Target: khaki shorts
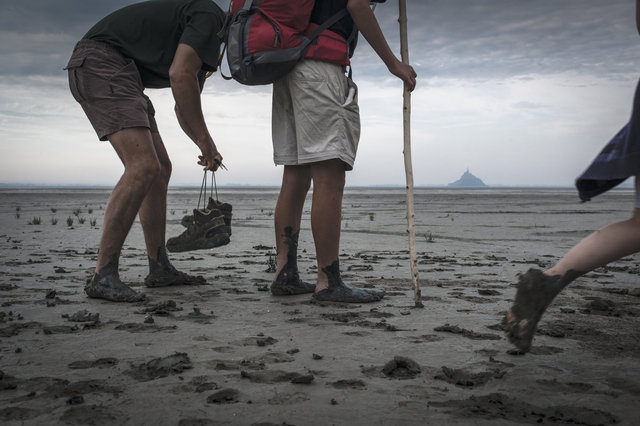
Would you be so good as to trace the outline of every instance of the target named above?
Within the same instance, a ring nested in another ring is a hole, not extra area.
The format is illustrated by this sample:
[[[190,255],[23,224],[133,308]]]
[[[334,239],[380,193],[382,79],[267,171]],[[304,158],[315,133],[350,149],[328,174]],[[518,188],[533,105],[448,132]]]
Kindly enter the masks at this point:
[[[345,76],[342,66],[326,62],[311,60],[304,60],[287,75],[273,84],[272,135],[274,151],[274,161],[276,165],[299,165],[333,159],[339,159],[344,162],[346,171],[352,169],[356,155],[360,134],[360,121],[356,85]]]
[[[103,42],[85,39],[77,43],[67,66],[70,87],[73,97],[79,102],[97,134],[99,139],[103,141],[107,140],[109,135],[123,129],[135,127],[144,127],[149,128],[151,132],[157,133],[158,129],[154,117],[155,111],[149,98],[143,93],[144,87],[137,68],[133,60],[124,56],[115,47]]]

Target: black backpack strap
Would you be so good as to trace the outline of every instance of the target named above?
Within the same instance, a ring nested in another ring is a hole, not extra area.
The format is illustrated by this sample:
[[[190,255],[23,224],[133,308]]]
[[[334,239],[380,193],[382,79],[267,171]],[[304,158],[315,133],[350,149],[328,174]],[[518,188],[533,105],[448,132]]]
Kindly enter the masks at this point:
[[[348,15],[347,9],[345,8],[336,13],[329,18],[322,24],[315,29],[315,30],[305,36],[309,39],[307,43],[311,43],[314,40],[324,31],[336,23],[341,19]]]

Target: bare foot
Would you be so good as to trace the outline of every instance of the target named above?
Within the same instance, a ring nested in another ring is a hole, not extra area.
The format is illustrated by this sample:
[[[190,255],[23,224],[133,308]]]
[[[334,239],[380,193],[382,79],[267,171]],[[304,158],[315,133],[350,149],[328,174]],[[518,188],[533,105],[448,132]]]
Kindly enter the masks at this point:
[[[380,301],[384,296],[384,292],[377,292],[349,286],[342,281],[339,269],[339,262],[337,259],[329,266],[322,268],[328,278],[328,288],[320,290],[312,296],[315,300],[324,301],[350,303],[368,303]]]
[[[529,351],[538,323],[546,309],[555,297],[564,287],[562,276],[558,275],[554,276],[545,275],[542,271],[532,268],[520,276],[515,301],[505,319],[505,331],[510,342],[523,352]]]
[[[117,270],[114,270],[113,265],[110,264],[94,275],[87,283],[85,287],[85,293],[91,298],[98,298],[118,302],[137,302],[145,299],[145,295],[136,292],[120,280]]]

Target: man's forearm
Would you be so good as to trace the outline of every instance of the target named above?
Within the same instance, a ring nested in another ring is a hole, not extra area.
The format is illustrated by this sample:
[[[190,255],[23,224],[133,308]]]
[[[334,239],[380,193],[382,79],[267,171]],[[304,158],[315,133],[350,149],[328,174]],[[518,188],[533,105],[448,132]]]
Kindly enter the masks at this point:
[[[398,59],[391,50],[369,5],[369,0],[349,0],[347,6],[349,12],[357,28],[384,63],[390,69]]]
[[[171,87],[174,98],[176,102],[176,113],[179,123],[183,130],[198,146],[202,148],[204,144],[210,144],[211,137],[205,123],[201,107],[200,94],[198,81],[196,75],[185,73],[178,73],[171,76]]]

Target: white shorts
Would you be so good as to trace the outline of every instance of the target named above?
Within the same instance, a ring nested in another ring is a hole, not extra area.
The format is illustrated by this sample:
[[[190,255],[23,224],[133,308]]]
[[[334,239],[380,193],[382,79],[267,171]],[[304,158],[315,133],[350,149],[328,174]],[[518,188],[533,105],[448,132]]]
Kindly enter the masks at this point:
[[[275,165],[299,165],[333,159],[339,159],[345,162],[345,170],[352,170],[355,159],[360,135],[360,123],[357,93],[357,86],[347,77],[340,65],[314,60],[303,60],[285,77],[275,82],[273,86],[272,135]]]

